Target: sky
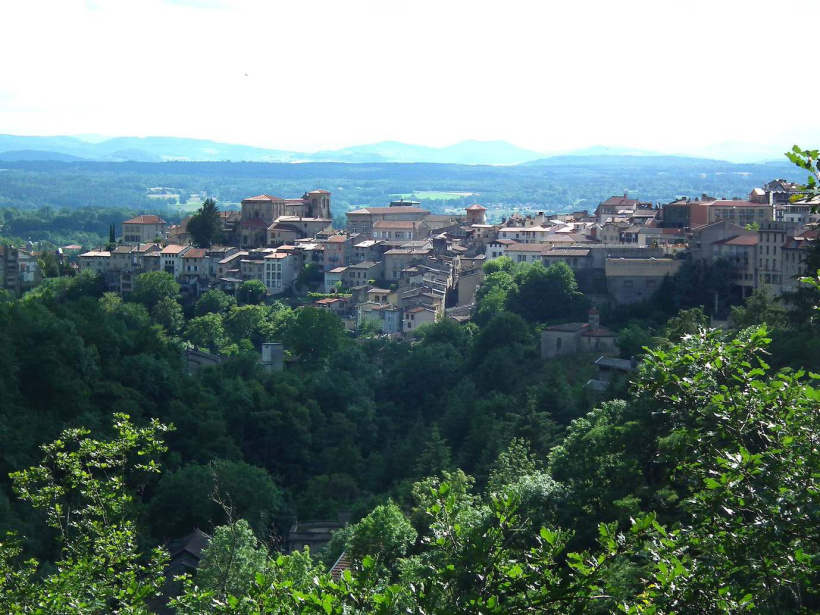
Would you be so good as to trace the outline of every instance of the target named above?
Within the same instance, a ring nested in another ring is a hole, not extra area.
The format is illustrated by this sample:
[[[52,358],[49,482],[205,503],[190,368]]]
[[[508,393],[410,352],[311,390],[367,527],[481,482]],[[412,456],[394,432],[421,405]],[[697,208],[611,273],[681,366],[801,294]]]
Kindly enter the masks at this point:
[[[440,147],[468,139],[502,140],[543,153],[605,144],[669,152],[692,152],[716,143],[739,142],[783,149],[820,146],[820,123],[812,112],[820,91],[809,27],[820,23],[820,0],[650,0],[546,0],[486,2],[482,0],[29,0],[0,2],[0,133],[30,135],[178,136],[298,151],[313,151],[390,140]]]

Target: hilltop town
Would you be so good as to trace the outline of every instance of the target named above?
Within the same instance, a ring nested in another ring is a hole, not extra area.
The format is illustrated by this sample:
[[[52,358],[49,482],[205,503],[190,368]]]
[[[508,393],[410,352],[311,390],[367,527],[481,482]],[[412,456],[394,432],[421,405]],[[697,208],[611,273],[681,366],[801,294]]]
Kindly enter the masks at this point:
[[[484,206],[473,203],[460,215],[433,214],[418,202],[399,200],[385,205],[349,210],[345,229],[333,229],[330,192],[322,190],[307,192],[300,198],[285,199],[266,194],[243,198],[240,211],[221,211],[222,244],[204,248],[193,246],[186,219],[172,226],[156,215],[143,215],[122,222],[122,236],[115,247],[84,252],[75,259],[80,270],[90,270],[104,277],[108,290],[128,296],[138,274],[154,271],[170,272],[181,284],[183,295],[194,300],[212,288],[234,295],[243,281],[262,281],[270,297],[303,300],[309,291],[314,305],[338,315],[350,331],[371,320],[384,335],[408,339],[418,326],[448,317],[463,323],[471,318],[486,263],[505,256],[516,263],[565,263],[573,270],[580,289],[596,305],[629,305],[649,299],[667,276],[674,275],[687,260],[710,263],[722,259],[732,265],[732,289],[737,303],[760,287],[774,297],[798,288],[808,246],[818,238],[816,200],[805,198],[796,184],[775,179],[742,198],[703,197],[655,204],[617,195],[602,201],[595,210],[560,214],[515,215],[496,223],[488,223]],[[2,254],[2,287],[16,294],[38,284],[37,254],[5,245]]]

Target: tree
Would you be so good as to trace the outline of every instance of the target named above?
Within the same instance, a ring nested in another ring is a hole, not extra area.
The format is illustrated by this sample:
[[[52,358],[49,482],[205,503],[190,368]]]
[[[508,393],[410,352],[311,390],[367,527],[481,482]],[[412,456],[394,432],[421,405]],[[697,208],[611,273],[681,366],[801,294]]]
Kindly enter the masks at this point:
[[[683,309],[679,311],[677,315],[669,319],[664,330],[664,337],[660,341],[667,340],[673,342],[678,342],[687,336],[696,334],[709,326],[709,318],[700,307],[688,309]]]
[[[517,267],[513,260],[509,257],[503,256],[486,262],[483,266],[484,273],[488,276],[494,273],[502,271],[511,275],[514,275]]]
[[[784,154],[788,159],[797,166],[810,172],[805,188],[810,198],[820,194],[820,150],[802,150],[799,146],[794,145],[791,151]]]
[[[515,283],[512,273],[502,269],[488,274],[476,293],[476,309],[474,319],[478,325],[482,326],[506,310],[509,295],[515,288]]]
[[[791,370],[771,374],[763,358],[768,341],[766,327],[745,330],[733,340],[726,340],[719,331],[703,331],[687,337],[671,349],[650,352],[637,384],[637,393],[660,405],[673,429],[668,439],[676,456],[678,484],[687,496],[680,502],[685,516],[673,531],[659,531],[652,549],[656,563],[655,589],[650,592],[654,605],[662,611],[682,610],[683,605],[696,605],[704,612],[796,612],[815,609],[817,562],[811,555],[820,549],[820,458],[816,453],[816,435],[820,429],[820,393],[817,375]]]
[[[621,357],[626,358],[638,357],[644,354],[644,347],[653,347],[652,333],[637,322],[632,322],[618,332],[617,343]]]
[[[382,565],[395,563],[398,558],[406,554],[408,549],[416,539],[416,532],[397,506],[392,501],[385,505],[378,506],[369,514],[352,528],[346,544],[346,551],[353,560],[361,562],[368,556],[374,559],[376,563]]]
[[[60,263],[57,257],[53,252],[48,251],[43,253],[37,261],[38,267],[44,278],[52,278],[59,277],[61,273]]]
[[[165,330],[171,334],[175,334],[179,332],[184,323],[184,316],[182,307],[176,300],[169,297],[164,297],[151,309],[151,318],[153,322],[162,326]]]
[[[324,280],[324,274],[321,266],[316,263],[310,262],[303,267],[296,279],[296,286],[299,288],[314,287]]]
[[[241,284],[237,290],[237,299],[240,305],[257,305],[263,303],[267,295],[267,288],[261,280],[246,280]]]
[[[195,308],[195,314],[198,316],[203,316],[207,314],[217,314],[223,316],[227,315],[231,308],[238,304],[235,298],[218,289],[212,289],[203,294],[197,302]]]
[[[475,325],[463,325],[449,318],[445,318],[435,323],[430,323],[422,325],[416,329],[415,336],[421,340],[421,345],[428,346],[448,343],[466,355],[470,348],[476,329]]]
[[[224,600],[227,595],[242,596],[250,591],[256,574],[264,571],[268,554],[245,520],[240,519],[227,525],[217,527],[208,545],[203,552],[197,572],[196,582],[202,589],[211,591],[217,599]]]
[[[494,348],[515,349],[522,349],[526,351],[534,350],[534,337],[529,325],[518,315],[508,312],[502,312],[491,320],[480,332],[475,341],[472,354],[474,363],[481,362]]]
[[[156,491],[149,508],[150,519],[156,535],[167,537],[185,535],[197,528],[207,530],[239,518],[245,519],[258,537],[267,538],[275,517],[284,510],[283,495],[266,470],[240,461],[216,460],[207,465],[189,464],[174,472],[164,475],[157,484]],[[185,507],[179,507],[180,500],[187,503]]]
[[[224,346],[227,340],[223,324],[223,320],[220,315],[211,313],[206,315],[193,318],[186,324],[184,337],[195,346],[213,353],[217,353],[222,346]]]
[[[375,318],[363,318],[356,331],[358,338],[372,338],[377,336],[383,332],[383,328],[379,319]]]
[[[287,326],[284,332],[283,341],[286,347],[295,355],[299,356],[305,364],[316,366],[322,365],[332,356],[342,343],[344,332],[344,328],[341,321],[338,317],[326,310],[312,307],[305,307],[296,311],[293,319]]]
[[[437,425],[434,424],[430,431],[430,435],[424,448],[416,461],[415,470],[416,475],[422,478],[429,476],[439,475],[442,471],[451,469],[451,451],[445,440],[441,438]]]
[[[154,271],[141,274],[136,277],[132,294],[133,300],[144,305],[147,309],[152,310],[162,299],[170,299],[178,302],[180,295],[180,286],[172,274],[164,271]]]
[[[193,243],[202,248],[208,248],[222,240],[222,222],[216,202],[211,198],[207,198],[202,204],[200,208],[191,218],[188,223],[187,228],[188,232],[191,233]]]
[[[772,328],[782,326],[785,322],[785,311],[775,303],[764,288],[755,288],[751,295],[747,298],[742,306],[735,306],[731,308],[730,321],[733,328],[742,329],[765,324]]]
[[[127,415],[114,414],[115,439],[102,441],[91,438],[88,430],[80,428],[65,430],[59,439],[43,447],[44,458],[40,465],[12,474],[16,493],[35,508],[43,511],[60,544],[60,559],[54,568],[41,567],[34,559],[19,564],[20,545],[15,541],[0,543],[0,610],[9,613],[150,613],[148,602],[157,598],[164,581],[163,570],[165,558],[161,550],[155,550],[148,562],[140,550],[136,520],[137,505],[132,494],[152,475],[160,472],[155,460],[165,449],[160,437],[168,428],[154,420],[144,428],[133,425]]]
[[[546,268],[539,261],[520,269],[515,276],[515,286],[510,292],[508,298],[508,309],[520,315],[527,320],[537,322],[544,322],[551,319],[567,318],[582,303],[583,295],[579,292],[573,271],[566,263],[559,261]]]
[[[260,346],[263,342],[272,340],[279,329],[284,326],[281,321],[286,321],[290,313],[288,310],[279,310],[273,307],[258,305],[246,305],[232,308],[224,321],[225,331],[233,342],[238,343],[244,339],[248,340],[255,346]]]

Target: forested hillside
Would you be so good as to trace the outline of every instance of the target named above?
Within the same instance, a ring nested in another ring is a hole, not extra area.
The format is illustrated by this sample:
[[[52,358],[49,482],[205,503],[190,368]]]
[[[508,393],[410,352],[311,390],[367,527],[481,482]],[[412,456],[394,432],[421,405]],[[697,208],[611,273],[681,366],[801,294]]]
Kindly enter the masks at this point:
[[[20,300],[0,302],[0,525],[17,536],[0,546],[0,607],[45,604],[46,612],[61,612],[65,600],[87,601],[89,614],[141,608],[161,590],[162,559],[146,560],[148,549],[198,528],[215,535],[197,580],[176,605],[181,613],[357,612],[474,613],[738,611],[780,612],[815,607],[819,471],[812,449],[819,399],[811,372],[775,372],[768,365],[802,365],[817,372],[817,358],[793,350],[820,347],[820,334],[810,314],[756,295],[733,312],[733,330],[706,333],[704,313],[674,289],[625,315],[606,313],[607,325],[621,329],[622,352],[649,353],[631,387],[617,382],[604,394],[586,389],[595,356],[544,362],[538,356],[536,332],[546,323],[575,318],[585,305],[567,266],[517,266],[503,259],[488,266],[488,288],[479,298],[478,325],[444,321],[421,330],[416,345],[346,335],[336,317],[322,310],[260,304],[247,292],[243,304],[214,290],[195,304],[180,304],[179,287],[167,273],[139,277],[131,302],[106,293],[93,275],[51,279]],[[338,533],[325,553],[275,555],[293,519],[331,518],[346,509],[360,522]],[[189,376],[181,358],[185,343],[224,353],[229,361]],[[259,345],[266,340],[283,341],[292,359],[283,373],[266,373],[259,365]],[[325,573],[344,550],[352,568],[339,579]],[[800,306],[820,304],[820,294],[807,288]],[[38,568],[21,563],[32,555],[45,564]]]

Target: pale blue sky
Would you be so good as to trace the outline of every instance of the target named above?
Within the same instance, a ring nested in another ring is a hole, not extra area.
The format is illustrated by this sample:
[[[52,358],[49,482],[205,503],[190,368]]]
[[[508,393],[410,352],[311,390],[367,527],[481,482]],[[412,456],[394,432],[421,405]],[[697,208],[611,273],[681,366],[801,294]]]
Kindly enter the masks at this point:
[[[818,97],[814,51],[807,42],[820,17],[820,3],[814,0],[744,1],[727,0],[538,2],[461,0],[236,0],[29,0],[0,3],[0,133],[41,134],[172,135],[307,151],[389,140],[440,146],[468,139],[501,139],[542,152],[584,147],[600,143],[666,151],[690,151],[712,143],[737,141],[789,147],[792,142],[820,146],[820,126],[811,111]]]

